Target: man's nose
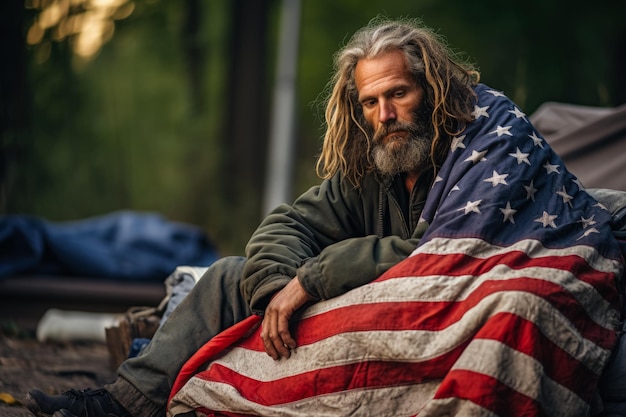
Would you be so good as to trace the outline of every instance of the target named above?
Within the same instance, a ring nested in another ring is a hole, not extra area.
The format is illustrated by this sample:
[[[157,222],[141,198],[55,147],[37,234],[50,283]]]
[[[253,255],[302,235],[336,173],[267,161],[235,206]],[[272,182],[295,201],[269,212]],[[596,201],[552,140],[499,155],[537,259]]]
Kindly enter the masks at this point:
[[[379,119],[381,123],[386,123],[390,121],[396,120],[397,116],[394,106],[390,102],[386,101],[381,101],[380,106],[380,110]]]

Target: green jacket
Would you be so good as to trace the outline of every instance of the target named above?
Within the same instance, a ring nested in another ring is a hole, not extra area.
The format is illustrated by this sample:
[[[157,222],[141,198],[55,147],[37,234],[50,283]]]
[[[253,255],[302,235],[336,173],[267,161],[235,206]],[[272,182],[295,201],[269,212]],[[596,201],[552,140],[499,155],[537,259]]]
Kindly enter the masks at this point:
[[[305,290],[316,299],[329,299],[371,281],[409,255],[415,248],[426,228],[426,223],[417,224],[432,182],[431,177],[425,175],[416,183],[410,197],[405,190],[403,176],[383,180],[372,175],[365,177],[361,189],[355,189],[342,175],[338,174],[307,191],[291,205],[280,205],[268,215],[255,232],[246,247],[247,261],[244,270],[242,291],[253,312],[262,315],[272,295],[284,287],[296,275]]]

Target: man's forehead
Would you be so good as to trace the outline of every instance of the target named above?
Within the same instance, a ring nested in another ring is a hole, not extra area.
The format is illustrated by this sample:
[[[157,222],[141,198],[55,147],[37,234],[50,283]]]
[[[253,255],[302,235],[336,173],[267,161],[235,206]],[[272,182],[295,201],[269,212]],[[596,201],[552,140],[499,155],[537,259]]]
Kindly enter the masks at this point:
[[[403,53],[398,50],[392,50],[374,57],[364,58],[357,63],[355,70],[355,82],[360,97],[372,94],[382,93],[387,89],[397,84],[412,84],[415,82],[409,70]]]

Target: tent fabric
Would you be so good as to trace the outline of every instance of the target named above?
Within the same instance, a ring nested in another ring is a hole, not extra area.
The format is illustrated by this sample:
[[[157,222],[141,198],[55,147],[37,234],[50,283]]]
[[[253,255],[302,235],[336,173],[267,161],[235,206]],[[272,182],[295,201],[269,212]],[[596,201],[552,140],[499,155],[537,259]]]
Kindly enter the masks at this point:
[[[128,211],[120,211],[105,215],[81,220],[57,223],[26,215],[9,215],[0,217],[0,279],[12,276],[29,274],[79,276],[131,281],[152,281],[161,282],[180,265],[208,266],[219,257],[215,247],[201,229],[187,224],[169,221],[157,214]]]
[[[552,102],[547,102],[542,105],[530,116],[530,120],[539,132],[561,158],[570,171],[575,174],[586,188],[603,188],[626,191],[626,104],[615,108],[602,108]]]

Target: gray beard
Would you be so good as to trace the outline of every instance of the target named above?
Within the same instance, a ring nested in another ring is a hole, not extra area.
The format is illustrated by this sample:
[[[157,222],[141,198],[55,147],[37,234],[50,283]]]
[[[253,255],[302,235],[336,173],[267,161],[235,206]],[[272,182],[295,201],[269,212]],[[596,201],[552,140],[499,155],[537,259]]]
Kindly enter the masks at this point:
[[[424,169],[429,163],[431,152],[431,145],[434,134],[430,126],[428,114],[424,109],[421,113],[415,114],[413,122],[404,122],[394,121],[382,127],[371,136],[373,145],[371,154],[377,170],[384,175],[394,175]],[[383,139],[391,132],[404,130],[410,134],[406,137],[391,138],[386,144]]]
[[[382,174],[392,176],[401,173],[406,173],[424,167],[429,163],[431,139],[423,137],[410,137],[401,147],[396,144],[392,144],[395,146],[386,146],[383,144],[376,144],[372,150],[372,156],[377,170]]]

